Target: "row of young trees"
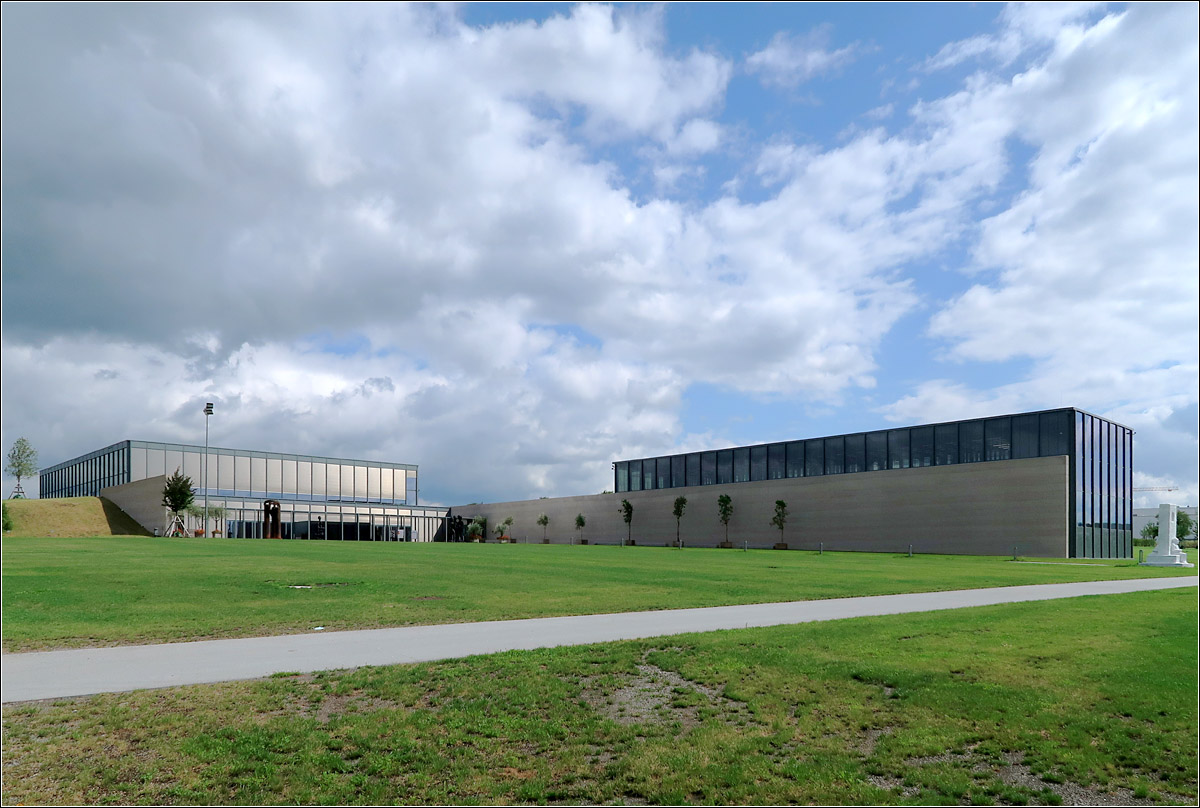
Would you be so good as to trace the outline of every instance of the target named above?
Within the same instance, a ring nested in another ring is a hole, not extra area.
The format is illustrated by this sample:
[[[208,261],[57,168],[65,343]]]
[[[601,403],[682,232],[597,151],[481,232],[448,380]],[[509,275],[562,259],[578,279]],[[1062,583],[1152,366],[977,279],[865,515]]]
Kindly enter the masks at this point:
[[[728,526],[733,514],[733,506],[731,496],[722,493],[717,499],[717,508],[718,518],[725,529],[725,540],[728,544]],[[780,531],[780,541],[783,541],[784,530],[789,514],[786,502],[782,500],[776,500],[773,518],[769,522]],[[687,497],[679,496],[674,500],[672,512],[676,522],[676,545],[681,546],[681,521],[688,503]],[[626,499],[621,500],[620,512],[627,527],[627,535],[626,544],[632,544],[632,524],[634,513],[634,506]],[[575,517],[575,527],[581,541],[587,518],[581,513]],[[535,522],[543,528],[543,541],[545,541],[550,518],[546,513],[541,513]],[[503,535],[503,530],[513,524],[513,517],[509,517],[496,527],[497,537]],[[467,535],[471,535],[470,528]]]

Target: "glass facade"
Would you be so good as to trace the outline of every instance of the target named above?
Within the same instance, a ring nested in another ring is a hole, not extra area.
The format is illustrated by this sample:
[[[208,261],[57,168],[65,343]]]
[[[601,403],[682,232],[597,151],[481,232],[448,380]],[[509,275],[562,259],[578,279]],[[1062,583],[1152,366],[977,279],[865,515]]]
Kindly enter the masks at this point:
[[[1071,482],[1068,509],[1073,527],[1069,557],[1132,558],[1132,514],[1133,432],[1129,428],[1078,410],[1067,408],[1054,410],[736,448],[677,456],[686,459],[682,486],[819,476],[1067,455]],[[631,460],[614,463],[616,491],[640,490],[631,484],[637,468],[647,461]],[[669,487],[681,487],[680,477],[672,475]]]
[[[431,541],[441,527],[446,513],[444,508],[418,506],[417,467],[413,465],[339,459],[210,447],[197,446],[137,441],[125,441],[40,471],[40,495],[44,498],[98,496],[101,489],[181,471],[194,481],[197,506],[207,494],[209,505],[227,509],[224,534],[230,537],[262,537],[263,499],[280,501],[283,538],[310,538]]]

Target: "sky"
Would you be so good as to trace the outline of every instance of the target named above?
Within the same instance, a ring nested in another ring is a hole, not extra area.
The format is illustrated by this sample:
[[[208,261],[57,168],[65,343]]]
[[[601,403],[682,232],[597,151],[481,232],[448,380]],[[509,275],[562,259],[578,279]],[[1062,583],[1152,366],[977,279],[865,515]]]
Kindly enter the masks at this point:
[[[447,505],[599,492],[612,486],[612,460],[1073,405],[1135,428],[1135,486],[1179,489],[1138,494],[1137,506],[1198,503],[1198,5],[1182,4],[293,5],[11,4],[2,5],[2,445],[27,437],[44,467],[124,439],[204,443],[204,402],[212,401],[211,445],[419,464],[422,503]]]

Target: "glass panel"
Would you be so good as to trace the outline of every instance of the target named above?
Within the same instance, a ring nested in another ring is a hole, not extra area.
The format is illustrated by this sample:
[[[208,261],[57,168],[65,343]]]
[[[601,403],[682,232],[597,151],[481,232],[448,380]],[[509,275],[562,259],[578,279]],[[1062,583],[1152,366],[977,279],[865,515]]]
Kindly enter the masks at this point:
[[[676,455],[671,458],[671,487],[682,487],[686,485],[685,464],[685,455]]]
[[[311,484],[312,492],[312,499],[315,501],[327,499],[327,469],[326,464],[318,462],[311,462],[312,478]]]
[[[214,455],[210,452],[205,462],[206,470],[205,474],[206,478],[206,483],[205,487],[214,492],[219,489],[218,478],[219,480],[218,469],[218,456]]]
[[[1006,460],[1011,458],[1011,418],[988,419],[985,423],[986,459],[990,461],[995,460]]]
[[[346,501],[353,501],[355,494],[354,465],[342,464],[340,468],[341,500]]]
[[[414,505],[417,504],[419,493],[417,481],[417,470],[405,470],[405,501]]]
[[[888,447],[890,468],[895,469],[908,468],[910,463],[910,436],[908,428],[888,431]]]
[[[251,457],[251,484],[250,488],[253,496],[265,496],[267,489],[266,458],[258,457]]]
[[[217,481],[216,488],[222,495],[232,496],[235,489],[235,476],[234,471],[235,461],[234,456],[226,454],[212,456],[211,461],[217,466]]]
[[[295,489],[301,499],[307,499],[311,497],[312,479],[312,466],[310,462],[306,461],[297,461],[295,464],[296,484]]]
[[[869,472],[887,469],[887,432],[873,432],[865,434],[866,454],[866,468]]]
[[[393,469],[389,468],[380,468],[380,493],[381,501],[386,502],[391,502],[395,499],[393,477],[395,473]]]
[[[701,484],[700,461],[700,453],[693,453],[686,456],[686,485],[693,486]]]
[[[367,467],[367,497],[370,502],[380,502],[380,469],[377,467]]]
[[[165,469],[167,474],[171,474],[178,470],[182,472],[183,466],[183,452],[179,450],[166,450],[165,455]]]
[[[701,476],[703,485],[711,485],[716,483],[716,468],[717,464],[716,457],[716,452],[704,452],[701,456]]]
[[[670,457],[657,458],[656,464],[657,468],[656,489],[665,489],[670,487],[671,478]]]
[[[167,473],[165,469],[165,454],[163,450],[159,449],[146,449],[147,467],[147,477],[153,477],[165,475]]]
[[[806,477],[822,476],[824,469],[824,443],[822,439],[805,440],[805,461],[804,468]]]
[[[803,443],[800,441],[786,443],[786,472],[787,478],[797,478],[803,476],[804,462],[804,456]]]
[[[767,462],[768,446],[757,446],[751,448],[750,477],[751,481],[761,481],[767,479]]]
[[[297,493],[297,461],[293,460],[282,460],[282,483],[281,492],[286,494],[293,495]]]
[[[202,452],[187,451],[182,453],[183,469],[183,473],[187,476],[192,479],[194,484],[199,487],[202,481]]]
[[[615,464],[615,492],[622,493],[629,491],[629,470],[627,461],[623,461]]]
[[[786,476],[786,448],[784,444],[773,444],[768,447],[768,463],[767,478],[772,480],[779,479],[784,479]]]
[[[272,495],[281,494],[283,490],[282,469],[282,460],[278,458],[268,458],[266,461],[266,486],[265,490]]]
[[[960,463],[981,462],[984,458],[984,436],[983,421],[968,421],[959,424]]]
[[[928,467],[934,464],[934,443],[935,439],[933,427],[918,427],[911,430],[911,443],[910,450],[913,467]]]
[[[717,480],[718,484],[729,483],[733,480],[733,450],[721,450],[717,452]]]
[[[333,500],[340,499],[342,495],[341,480],[341,468],[339,464],[325,464],[326,472],[326,486],[328,499]]]
[[[354,496],[356,501],[366,502],[368,499],[367,467],[363,466],[353,466],[354,492]]]
[[[861,434],[845,436],[845,473],[858,473],[866,470],[865,451],[865,435]]]
[[[957,464],[959,456],[958,424],[944,424],[934,427],[935,455],[935,465],[941,465]]]
[[[642,478],[643,490],[653,490],[656,486],[656,463],[655,459],[648,459],[643,461],[642,466]]]
[[[824,442],[825,466],[825,474],[840,474],[844,472],[845,462],[844,437],[826,438]]]
[[[147,468],[146,449],[142,448],[133,448],[130,450],[131,472],[131,481],[138,481],[147,477]]]
[[[241,456],[235,456],[235,490],[237,496],[250,496],[251,484],[251,459],[247,456]]]
[[[750,451],[748,447],[734,449],[734,482],[745,482],[749,481]]]
[[[630,491],[638,491],[642,490],[641,479],[641,475],[642,466],[641,461],[631,461],[629,465],[630,481]]]
[[[1012,457],[1016,459],[1038,457],[1039,431],[1039,415],[1029,415],[1015,416],[1012,420]]]
[[[1070,430],[1071,426],[1070,411],[1057,411],[1040,414],[1040,456],[1052,456],[1069,454]]]

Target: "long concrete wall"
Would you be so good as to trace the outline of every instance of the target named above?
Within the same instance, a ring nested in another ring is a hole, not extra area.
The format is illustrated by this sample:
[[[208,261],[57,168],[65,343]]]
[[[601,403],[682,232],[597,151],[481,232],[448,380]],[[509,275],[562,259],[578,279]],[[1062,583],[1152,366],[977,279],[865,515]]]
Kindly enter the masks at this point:
[[[728,493],[734,508],[727,535],[739,547],[772,547],[781,537],[771,522],[775,500],[784,499],[790,511],[782,539],[792,549],[812,549],[905,552],[911,543],[914,552],[991,555],[1010,555],[1015,545],[1022,556],[1065,557],[1068,551],[1068,462],[1064,456],[647,491],[456,506],[451,509],[451,515],[488,517],[489,527],[510,515],[515,519],[512,534],[516,540],[541,541],[544,530],[535,521],[542,512],[551,518],[545,534],[554,544],[576,541],[575,515],[583,514],[587,522],[581,536],[591,543],[618,543],[627,536],[619,505],[626,498],[634,507],[632,538],[637,544],[662,545],[675,541],[676,525],[671,509],[677,496],[689,500],[679,528],[684,545],[715,547],[726,538],[717,515],[717,496]]]
[[[160,534],[164,532],[167,524],[168,512],[162,505],[163,492],[166,478],[164,474],[154,477],[100,490],[100,496],[114,503],[152,534],[157,530]]]

